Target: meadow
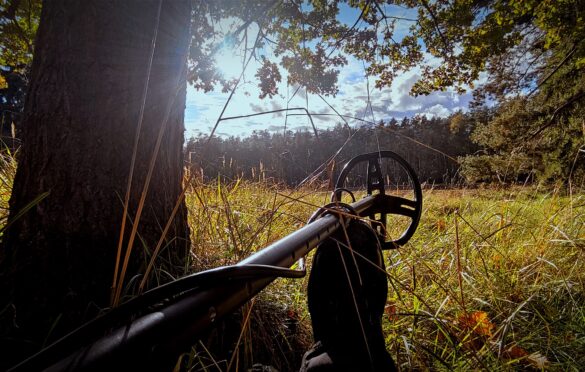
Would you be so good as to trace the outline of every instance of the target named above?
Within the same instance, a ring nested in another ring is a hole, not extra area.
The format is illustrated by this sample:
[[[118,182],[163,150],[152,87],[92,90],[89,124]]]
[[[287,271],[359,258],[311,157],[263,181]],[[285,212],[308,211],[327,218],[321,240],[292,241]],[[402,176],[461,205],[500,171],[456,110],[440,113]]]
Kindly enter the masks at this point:
[[[388,349],[402,370],[500,370],[523,369],[578,370],[585,364],[585,308],[583,260],[585,256],[585,194],[557,188],[534,187],[437,189],[427,188],[424,192],[423,213],[420,225],[413,239],[400,249],[385,252],[387,274],[390,288],[383,322]],[[328,201],[329,193],[318,189],[292,190],[260,182],[216,183],[192,184],[187,202],[190,214],[195,266],[210,267],[233,263],[304,225],[312,212]],[[255,363],[270,364],[280,370],[296,370],[301,355],[311,344],[310,319],[306,305],[305,280],[277,280],[237,316],[244,323],[243,331],[231,338],[238,343],[227,348],[236,352],[226,359],[200,347],[190,354],[195,370],[215,365],[224,370],[238,361],[244,365]]]
[[[399,249],[385,252],[389,291],[383,324],[388,349],[402,370],[506,370],[525,369],[580,370],[585,363],[585,268],[585,193],[558,188],[532,187],[435,189],[428,187],[423,192],[423,213],[418,230],[410,242]],[[312,212],[329,200],[329,192],[319,187],[308,187],[294,190],[265,182],[225,182],[220,179],[205,184],[195,180],[188,185],[187,202],[191,232],[193,271],[232,264],[303,226]],[[298,370],[301,356],[312,344],[310,317],[306,309],[306,278],[298,280],[280,278],[183,357],[182,362],[192,370],[241,370],[257,363],[271,365],[281,371]],[[0,176],[2,187],[1,199],[4,224],[15,164],[11,156],[7,155]]]

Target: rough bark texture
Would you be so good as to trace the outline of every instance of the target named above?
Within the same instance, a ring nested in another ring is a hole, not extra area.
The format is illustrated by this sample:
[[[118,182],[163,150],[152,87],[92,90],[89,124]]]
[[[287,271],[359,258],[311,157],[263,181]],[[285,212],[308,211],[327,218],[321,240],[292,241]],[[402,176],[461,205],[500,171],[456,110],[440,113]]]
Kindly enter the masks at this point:
[[[42,193],[50,192],[49,196],[12,224],[4,236],[0,256],[0,336],[3,362],[9,364],[38,349],[46,339],[53,340],[94,316],[98,310],[108,306],[127,181],[158,7],[159,0],[109,1],[50,0],[44,1],[22,129],[24,144],[19,155],[19,165],[10,202],[11,217]],[[146,251],[154,248],[181,192],[183,172],[182,155],[186,87],[184,70],[189,37],[190,3],[186,0],[163,1],[158,33],[137,157],[130,207],[130,218],[134,217],[155,143],[169,103],[174,100],[140,223],[130,271],[126,276],[126,284],[135,274],[143,272],[148,255]],[[160,259],[173,274],[185,264],[189,243],[186,209],[182,206],[166,239],[170,242]],[[128,223],[126,239],[132,226]]]

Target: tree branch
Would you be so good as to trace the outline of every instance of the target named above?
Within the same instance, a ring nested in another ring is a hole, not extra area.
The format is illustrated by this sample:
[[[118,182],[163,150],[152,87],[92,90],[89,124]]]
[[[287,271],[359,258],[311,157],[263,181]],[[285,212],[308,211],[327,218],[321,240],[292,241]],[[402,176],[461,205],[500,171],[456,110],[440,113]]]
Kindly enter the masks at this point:
[[[546,76],[543,81],[538,84],[538,86],[533,89],[526,97],[529,97],[536,91],[544,84],[548,81],[548,79],[554,75],[569,59],[574,53],[576,50],[576,46],[574,45],[571,50],[564,58],[557,67]]]
[[[3,13],[2,11],[2,16],[8,18],[8,19],[12,19],[14,18],[16,13],[16,9],[19,7],[21,0],[12,0],[9,5]]]
[[[360,14],[350,29],[349,28],[340,39],[338,39],[334,46],[333,50],[327,55],[328,59],[339,46],[349,35],[355,28],[358,24],[364,15],[366,10],[368,9],[371,2],[371,0],[368,0],[366,4],[362,10]]]
[[[427,11],[431,17],[435,26],[435,28],[439,35],[444,45],[445,50],[447,50],[449,45],[447,41],[440,28],[439,23],[434,13],[426,0],[420,0],[420,1],[423,6]],[[445,59],[446,57],[445,52],[443,52],[444,56]]]
[[[394,32],[390,33],[390,29],[387,19],[388,19],[392,18],[388,16],[387,17],[383,10],[377,2],[375,2],[375,5],[378,10],[382,16],[383,21],[384,20],[386,27],[386,31],[391,34]],[[398,44],[391,35],[390,38],[390,40],[396,45],[398,46]],[[414,21],[418,22],[417,20]]]
[[[378,2],[375,2],[375,5],[384,20],[389,19],[401,20],[413,22],[418,22],[418,20],[417,19],[407,18],[406,17],[390,16],[386,15],[385,13]]]
[[[542,126],[528,138],[531,140],[532,139],[539,134],[544,130],[553,125],[556,117],[559,113],[571,104],[580,98],[584,96],[585,96],[585,91],[580,91],[567,100],[564,104],[557,108],[553,113],[553,114],[547,123]]]
[[[16,18],[16,12],[19,6],[20,6],[21,0],[13,0],[10,4],[2,14],[2,16],[9,20],[14,27],[21,39],[26,45],[27,52],[31,54],[33,53],[33,47],[28,38],[25,32],[19,24]],[[30,4],[29,2],[29,8]],[[30,12],[30,7],[29,11]]]

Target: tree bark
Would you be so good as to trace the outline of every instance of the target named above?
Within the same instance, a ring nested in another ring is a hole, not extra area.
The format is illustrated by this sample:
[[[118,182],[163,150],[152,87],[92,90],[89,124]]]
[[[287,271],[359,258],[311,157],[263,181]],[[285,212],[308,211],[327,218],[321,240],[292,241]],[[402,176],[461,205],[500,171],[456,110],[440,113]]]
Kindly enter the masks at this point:
[[[44,1],[22,127],[23,143],[18,160],[19,164],[10,203],[10,226],[4,234],[0,257],[0,333],[2,354],[11,356],[0,364],[15,362],[96,315],[99,310],[108,307],[123,211],[123,204],[147,74],[149,57],[159,9],[159,0],[107,1],[50,0]],[[189,42],[190,4],[188,0],[162,2],[156,41],[136,159],[125,240],[128,239],[159,132],[169,107],[170,112],[145,203],[125,285],[137,274],[141,274],[182,191],[183,168],[184,116],[186,89],[186,56]],[[173,275],[183,273],[188,255],[189,233],[185,206],[181,205],[166,239],[160,261],[165,270]],[[18,219],[16,214],[45,192],[49,195]]]

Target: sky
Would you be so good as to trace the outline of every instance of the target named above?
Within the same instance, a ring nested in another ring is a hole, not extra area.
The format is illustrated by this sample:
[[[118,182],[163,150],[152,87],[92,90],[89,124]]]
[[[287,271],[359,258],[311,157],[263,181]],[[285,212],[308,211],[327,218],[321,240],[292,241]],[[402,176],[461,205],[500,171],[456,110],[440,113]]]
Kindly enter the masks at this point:
[[[279,94],[271,98],[260,99],[255,74],[259,65],[253,58],[245,71],[241,84],[237,88],[222,117],[224,118],[281,109],[294,107],[307,108],[311,113],[332,114],[336,111],[341,114],[361,118],[370,121],[388,120],[393,117],[398,119],[420,115],[444,117],[458,110],[466,110],[471,99],[471,93],[459,95],[452,91],[436,92],[426,96],[413,97],[409,95],[410,89],[420,76],[416,69],[398,76],[390,87],[381,89],[374,88],[375,78],[369,77],[369,92],[373,110],[366,110],[368,98],[368,83],[362,62],[348,56],[348,64],[340,68],[338,80],[339,92],[335,97],[324,97],[325,103],[319,96],[312,94],[307,95],[302,87],[292,99],[297,86],[287,86],[286,72],[281,70],[283,79],[278,86]],[[204,93],[188,86],[185,117],[186,138],[202,135],[209,135],[216,123],[230,95],[219,91]],[[297,115],[287,117],[283,111],[279,113],[224,121],[220,122],[215,133],[218,136],[248,136],[255,130],[283,131],[285,126],[289,130],[312,129],[309,119],[305,116]],[[216,54],[216,64],[225,77],[236,78],[242,73],[242,59],[237,52],[226,47]],[[344,122],[341,118],[334,116],[314,116],[313,121],[318,130],[323,130]],[[352,25],[359,14],[344,7],[339,16],[342,21]],[[392,9],[394,15],[411,16],[403,9]],[[271,50],[262,50],[261,53],[271,58]],[[350,120],[349,124],[354,125],[359,122]],[[407,23],[402,32],[406,32]]]

